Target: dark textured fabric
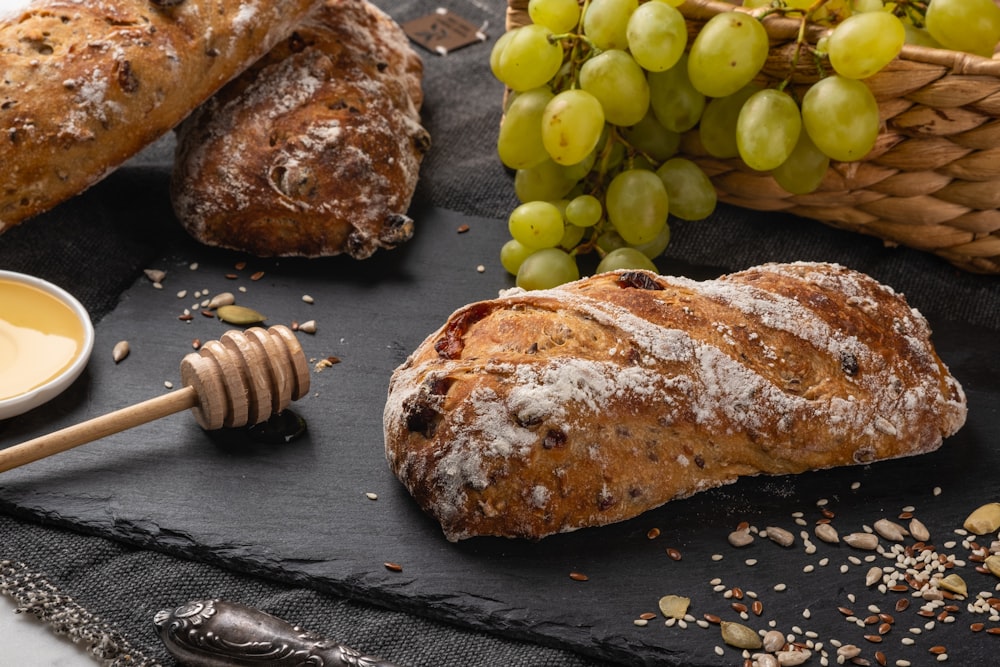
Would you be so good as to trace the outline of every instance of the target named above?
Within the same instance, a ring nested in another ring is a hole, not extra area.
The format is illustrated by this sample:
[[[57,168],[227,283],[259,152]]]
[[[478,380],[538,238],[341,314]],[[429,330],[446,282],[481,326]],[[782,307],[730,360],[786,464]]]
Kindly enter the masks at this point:
[[[49,525],[35,517],[0,516],[0,558],[21,562],[110,624],[153,659],[173,664],[154,635],[151,619],[156,612],[192,598],[221,597],[253,605],[326,636],[405,665],[588,665],[586,657],[469,631],[296,586],[294,582],[268,581]],[[170,210],[168,193],[172,140],[167,136],[93,188],[69,202],[0,236],[0,268],[27,272],[70,288],[97,320],[113,310],[120,295],[179,232]],[[836,261],[868,273],[905,293],[912,304],[930,317],[1000,330],[1000,278],[964,273],[932,255],[904,248],[886,248],[879,240],[833,229],[809,220],[722,207],[708,221],[673,223],[673,242],[657,264],[663,273],[682,271],[686,263],[730,271],[769,261],[813,260]],[[510,176],[497,161],[494,143],[503,91],[488,71],[489,44],[480,44],[441,57],[423,53],[426,67],[424,119],[435,143],[424,164],[416,198],[435,206],[499,220],[498,225],[515,204]],[[376,0],[401,23],[442,5],[486,29],[492,40],[502,32],[506,4],[500,0],[445,0],[432,4],[422,0]]]

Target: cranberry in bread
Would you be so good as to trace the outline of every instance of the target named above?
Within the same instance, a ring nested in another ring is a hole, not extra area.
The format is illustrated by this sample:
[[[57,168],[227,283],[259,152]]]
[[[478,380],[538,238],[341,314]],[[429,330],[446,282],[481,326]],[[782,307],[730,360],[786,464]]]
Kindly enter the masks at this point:
[[[619,271],[540,291],[512,290],[498,298],[461,307],[392,374],[384,414],[385,448],[390,467],[422,508],[440,522],[449,541],[481,535],[532,538],[629,519],[669,501],[732,482],[745,475],[794,473],[931,452],[964,424],[967,409],[963,390],[936,354],[926,320],[896,292],[865,275],[837,265],[817,263],[767,264],[703,282],[640,271]]]
[[[419,166],[431,140],[420,122],[423,65],[401,28],[387,15],[366,0],[328,0],[280,45],[196,112],[179,129],[172,191],[175,213],[190,234],[203,243],[242,251],[258,256],[325,256],[343,254],[363,260],[380,248],[393,248],[412,237],[413,221],[406,215],[418,178]]]

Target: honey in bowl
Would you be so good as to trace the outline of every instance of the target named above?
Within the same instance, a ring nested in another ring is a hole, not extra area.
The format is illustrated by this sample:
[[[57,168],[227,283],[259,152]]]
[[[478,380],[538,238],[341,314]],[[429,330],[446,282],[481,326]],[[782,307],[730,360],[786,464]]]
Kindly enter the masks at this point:
[[[44,385],[67,370],[79,356],[86,339],[86,330],[78,315],[66,304],[47,292],[35,286],[0,276],[0,401],[20,396]]]

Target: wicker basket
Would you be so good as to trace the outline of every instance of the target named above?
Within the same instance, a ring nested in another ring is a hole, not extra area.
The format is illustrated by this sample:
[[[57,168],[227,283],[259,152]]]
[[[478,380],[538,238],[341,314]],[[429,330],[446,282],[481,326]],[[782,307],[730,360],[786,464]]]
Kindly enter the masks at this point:
[[[722,201],[748,209],[786,212],[883,239],[887,245],[902,245],[934,253],[968,272],[1000,274],[1000,61],[946,50],[905,45],[900,56],[881,72],[866,81],[879,103],[883,127],[872,151],[861,162],[832,164],[817,191],[804,195],[793,195],[782,189],[768,174],[753,171],[737,159],[718,159],[707,155],[690,135],[682,141],[682,151],[710,176]],[[800,23],[794,19],[771,16],[763,22],[771,39],[771,52],[761,75],[765,81],[778,82],[786,77]],[[685,15],[692,38],[706,21],[718,13],[733,10],[734,5],[710,0],[689,0],[678,9]],[[508,0],[507,29],[528,24],[527,0]],[[805,86],[820,76],[809,58],[801,58],[792,82]],[[807,39],[813,43],[826,31],[820,26],[808,26]]]

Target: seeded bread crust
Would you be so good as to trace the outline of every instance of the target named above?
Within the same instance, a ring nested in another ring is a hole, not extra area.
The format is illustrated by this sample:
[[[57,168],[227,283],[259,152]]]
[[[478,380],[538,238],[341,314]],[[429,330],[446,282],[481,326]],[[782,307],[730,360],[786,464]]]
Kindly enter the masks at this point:
[[[284,38],[315,4],[313,0],[11,0],[0,3],[0,57],[3,73],[0,82],[0,160],[5,173],[0,183],[0,231],[43,212],[88,188],[181,121],[190,111]]]
[[[343,254],[362,260],[381,248],[392,248],[412,237],[413,223],[407,213],[430,137],[420,123],[423,65],[401,28],[377,7],[363,0],[329,0],[268,55],[202,107],[180,127],[172,188],[175,213],[190,234],[201,242],[263,256],[325,256]]]
[[[744,475],[787,474],[931,452],[964,424],[967,409],[963,390],[935,353],[926,320],[898,294],[865,275],[828,263],[769,264],[701,283],[634,270],[604,274],[545,291],[516,291],[459,309],[392,374],[384,413],[385,447],[389,465],[422,508],[440,522],[449,541],[483,535],[532,538],[629,519],[668,501],[732,482]]]

